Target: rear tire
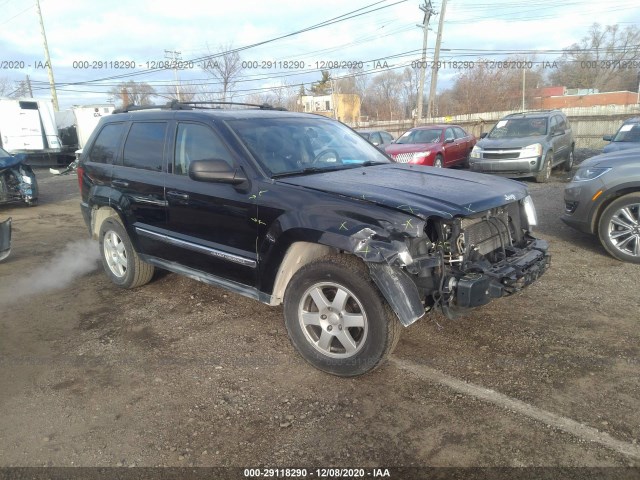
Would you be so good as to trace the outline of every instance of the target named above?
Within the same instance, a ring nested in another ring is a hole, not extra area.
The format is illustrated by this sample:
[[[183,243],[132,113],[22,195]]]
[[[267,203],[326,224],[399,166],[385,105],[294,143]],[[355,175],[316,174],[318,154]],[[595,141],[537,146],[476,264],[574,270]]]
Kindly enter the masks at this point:
[[[284,311],[285,323],[291,342],[305,360],[318,369],[330,374],[347,377],[361,375],[379,367],[395,347],[399,338],[401,326],[396,316],[373,282],[365,265],[360,259],[347,255],[329,255],[303,266],[290,280],[284,296]]]
[[[569,173],[572,169],[574,164],[574,147],[572,146],[571,150],[568,156],[566,161],[563,164],[563,170]]]
[[[120,287],[129,289],[141,286],[149,282],[153,276],[154,270],[153,266],[142,261],[135,250],[122,224],[111,216],[103,222],[100,229],[99,238],[101,257],[104,269],[107,275],[113,283]]]

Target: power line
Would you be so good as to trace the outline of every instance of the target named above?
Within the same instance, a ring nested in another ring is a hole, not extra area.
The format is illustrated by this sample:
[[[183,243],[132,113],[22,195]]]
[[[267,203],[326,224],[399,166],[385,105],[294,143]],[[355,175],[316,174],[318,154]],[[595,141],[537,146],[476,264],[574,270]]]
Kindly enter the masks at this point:
[[[406,3],[409,0],[399,0],[391,4],[383,6],[363,12],[365,10],[385,2],[386,0],[381,0],[368,5],[313,25],[293,32],[245,46],[232,49],[227,51],[195,58],[186,61],[195,63],[210,60],[221,57],[225,55],[243,51],[277,41],[338,23],[365,15],[377,11],[389,8],[402,3]],[[133,72],[81,82],[70,82],[65,85],[82,85],[107,80],[126,78],[167,70],[164,66],[159,68],[150,69],[140,72]]]

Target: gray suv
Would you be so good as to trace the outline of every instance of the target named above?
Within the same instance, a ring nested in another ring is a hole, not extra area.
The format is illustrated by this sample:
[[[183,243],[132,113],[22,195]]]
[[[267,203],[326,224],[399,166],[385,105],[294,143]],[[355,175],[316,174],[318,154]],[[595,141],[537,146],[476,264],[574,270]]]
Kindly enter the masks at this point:
[[[634,263],[640,263],[640,148],[626,150],[595,156],[581,163],[571,182],[566,185],[564,194],[565,208],[562,220],[569,225],[583,232],[598,235],[602,244],[611,255],[619,260]]]
[[[511,177],[533,177],[538,182],[547,182],[554,167],[562,165],[565,171],[570,171],[573,166],[575,143],[570,125],[565,115],[557,110],[519,113],[509,115],[500,120],[488,134],[481,135],[481,139],[471,152],[469,164],[472,171],[495,174]]]

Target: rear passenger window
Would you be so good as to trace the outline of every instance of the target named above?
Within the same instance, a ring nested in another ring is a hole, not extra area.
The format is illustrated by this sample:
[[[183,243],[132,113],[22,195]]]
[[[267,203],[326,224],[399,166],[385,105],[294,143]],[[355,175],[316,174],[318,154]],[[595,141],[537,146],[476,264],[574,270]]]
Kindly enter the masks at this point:
[[[134,122],[131,127],[125,144],[123,156],[123,166],[131,167],[155,171],[162,171],[165,136],[167,123],[163,122]]]
[[[192,123],[181,123],[178,125],[175,149],[175,164],[174,173],[184,175],[188,175],[189,164],[193,161],[199,160],[216,159],[225,160],[230,166],[234,165],[231,155],[216,133],[208,127],[204,125]]]
[[[107,125],[101,130],[88,155],[87,161],[91,162],[100,163],[113,164],[116,158],[120,144],[121,139],[124,129],[124,123],[112,123]]]
[[[457,138],[465,138],[467,135],[465,131],[462,128],[458,127],[454,127],[454,130]]]
[[[455,138],[454,133],[452,128],[447,128],[445,132],[445,140],[454,140]]]

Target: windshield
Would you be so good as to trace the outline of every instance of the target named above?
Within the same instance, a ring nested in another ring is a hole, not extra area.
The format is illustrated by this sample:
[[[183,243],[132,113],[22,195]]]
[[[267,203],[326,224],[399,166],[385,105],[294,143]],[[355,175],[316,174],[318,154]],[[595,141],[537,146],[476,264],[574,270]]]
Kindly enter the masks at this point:
[[[370,136],[371,135],[367,132],[358,132],[360,136],[361,135],[364,138],[368,140]]]
[[[640,142],[640,122],[635,124],[627,124],[623,125],[617,133],[612,141],[617,142]]]
[[[332,170],[356,167],[367,163],[391,163],[383,154],[362,137],[341,123],[331,120],[311,116],[307,117],[256,118],[231,120],[227,123],[238,135],[247,147],[264,168],[274,176],[306,171]]]
[[[487,138],[513,138],[530,137],[546,135],[547,131],[547,118],[515,118],[513,119],[503,120],[499,121],[489,134]]]
[[[404,133],[401,137],[397,139],[395,143],[400,144],[418,144],[435,143],[439,142],[441,137],[442,129],[420,129],[416,130],[410,130]]]

